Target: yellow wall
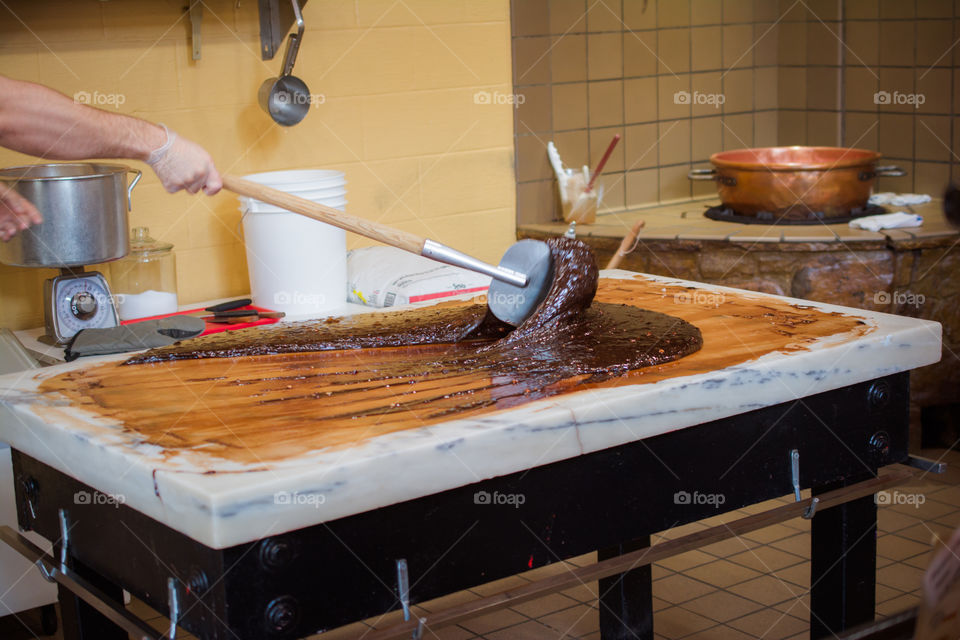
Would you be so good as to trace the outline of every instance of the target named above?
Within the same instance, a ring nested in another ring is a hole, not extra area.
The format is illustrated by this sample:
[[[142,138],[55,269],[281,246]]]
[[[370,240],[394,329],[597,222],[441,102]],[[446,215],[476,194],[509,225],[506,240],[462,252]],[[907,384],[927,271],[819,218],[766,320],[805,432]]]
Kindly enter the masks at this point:
[[[334,168],[346,171],[349,204],[346,211],[427,236],[495,262],[514,239],[515,205],[511,106],[474,103],[477,90],[509,92],[511,84],[509,0],[311,0],[303,11],[307,29],[294,73],[325,98],[300,124],[287,130],[273,123],[257,106],[256,93],[263,80],[278,73],[281,55],[268,62],[259,58],[257,0],[206,0],[202,28],[202,60],[191,61],[190,29],[182,0],[8,0],[0,10],[0,74],[40,82],[71,96],[80,91],[123,95],[122,112],[160,122],[207,147],[221,171],[237,174],[294,168]],[[237,199],[225,193],[212,197],[166,194],[148,168],[132,162],[146,173],[134,193],[131,226],[148,225],[153,236],[175,244],[181,303],[246,293],[248,286]],[[0,266],[0,326],[22,328],[42,324],[40,291],[49,271]],[[39,161],[0,149],[0,167]],[[349,247],[368,243],[353,235]]]

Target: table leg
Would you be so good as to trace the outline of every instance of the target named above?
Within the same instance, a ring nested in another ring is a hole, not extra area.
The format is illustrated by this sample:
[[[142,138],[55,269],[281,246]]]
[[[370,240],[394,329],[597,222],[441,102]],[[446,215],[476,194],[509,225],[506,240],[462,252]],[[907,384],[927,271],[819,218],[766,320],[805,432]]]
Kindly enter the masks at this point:
[[[811,568],[811,614],[810,635],[812,639],[830,637],[854,626],[874,620],[875,614],[876,560],[877,546],[877,508],[873,495],[815,513],[812,521]],[[864,480],[865,476],[814,489],[814,495]]]
[[[624,573],[599,580],[600,603],[599,613],[601,640],[653,640],[652,577],[651,567],[649,564]],[[598,560],[603,560],[649,546],[649,536],[623,544],[599,550]]]
[[[60,605],[64,640],[128,640],[128,634],[99,613],[85,602],[64,587],[58,585],[58,597]],[[71,567],[75,572],[122,606],[123,600],[122,589],[73,559]]]

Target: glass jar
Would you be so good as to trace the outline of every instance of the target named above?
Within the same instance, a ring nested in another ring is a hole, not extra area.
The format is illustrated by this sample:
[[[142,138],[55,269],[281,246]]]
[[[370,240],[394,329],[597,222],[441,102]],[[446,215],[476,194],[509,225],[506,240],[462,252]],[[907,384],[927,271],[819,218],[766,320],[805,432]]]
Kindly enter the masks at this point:
[[[120,320],[130,320],[174,313],[178,310],[175,256],[172,244],[157,241],[150,237],[148,227],[137,227],[132,230],[130,252],[124,257],[111,263],[111,282]]]

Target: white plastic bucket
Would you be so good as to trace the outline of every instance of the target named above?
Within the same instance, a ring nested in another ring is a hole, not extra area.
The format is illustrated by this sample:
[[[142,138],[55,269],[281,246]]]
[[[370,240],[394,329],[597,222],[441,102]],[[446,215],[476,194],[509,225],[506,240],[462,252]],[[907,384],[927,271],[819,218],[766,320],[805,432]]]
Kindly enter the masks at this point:
[[[257,200],[245,198],[241,198],[240,211],[244,212],[248,211],[261,213],[266,212],[278,213],[287,211],[286,209],[262,202]],[[327,206],[343,210],[348,201],[346,199],[343,194],[326,198],[307,198],[313,202]]]
[[[287,318],[318,317],[334,313],[346,304],[346,251],[345,230],[249,198],[241,198],[242,219],[252,299],[254,305],[286,313]],[[305,190],[327,191],[327,197],[320,194],[310,200],[343,210],[346,204],[343,173],[334,171],[288,171],[257,174],[246,178],[286,191]],[[311,174],[312,183],[291,186],[292,178],[303,178],[303,174]],[[329,180],[323,187],[316,188],[317,181]],[[337,174],[324,176],[316,174]]]
[[[290,170],[259,173],[245,176],[245,179],[286,191],[292,188],[323,188],[339,186],[346,184],[344,172],[329,170]]]

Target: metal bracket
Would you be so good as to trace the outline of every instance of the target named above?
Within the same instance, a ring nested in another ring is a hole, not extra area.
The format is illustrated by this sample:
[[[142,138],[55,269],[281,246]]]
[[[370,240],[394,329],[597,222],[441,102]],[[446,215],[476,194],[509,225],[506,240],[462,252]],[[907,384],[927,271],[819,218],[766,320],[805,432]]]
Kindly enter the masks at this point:
[[[816,512],[818,505],[820,501],[819,497],[813,497],[811,502],[809,506],[805,509],[802,515],[803,519],[811,520],[814,516]]]
[[[61,543],[60,550],[60,570],[62,571],[67,568],[69,537],[69,530],[66,511],[61,507],[58,511],[58,516],[59,522]]]
[[[172,577],[167,579],[168,593],[169,620],[170,624],[166,640],[176,640],[177,626],[180,616],[179,598],[176,579]]]
[[[189,9],[189,15],[191,26],[192,60],[201,60],[201,27],[203,15],[203,2],[200,0],[192,0]]]
[[[404,621],[410,621],[409,580],[409,575],[407,561],[404,559],[398,559],[396,562],[399,599],[402,607]]]
[[[909,466],[920,469],[928,473],[942,474],[946,472],[947,468],[947,464],[939,461],[929,460],[931,459],[915,456],[909,456],[906,462]]]
[[[417,627],[413,632],[412,636],[412,640],[422,640],[423,634],[424,626],[426,622],[426,618],[419,618]]]
[[[791,467],[791,476],[796,502],[801,502],[800,472],[799,465],[799,452],[796,448],[790,451]]]

